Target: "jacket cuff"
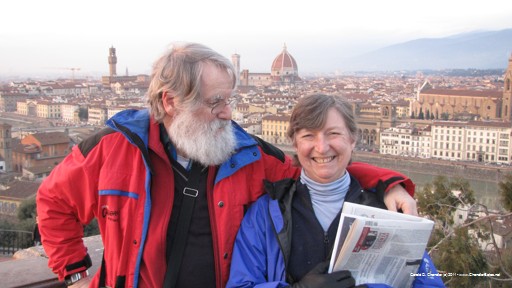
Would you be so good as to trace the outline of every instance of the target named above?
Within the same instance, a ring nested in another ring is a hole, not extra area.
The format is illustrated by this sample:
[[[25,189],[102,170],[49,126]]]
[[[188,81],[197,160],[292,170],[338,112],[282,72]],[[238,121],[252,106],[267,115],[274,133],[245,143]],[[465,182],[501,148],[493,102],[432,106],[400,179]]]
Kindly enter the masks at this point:
[[[88,253],[87,253],[85,257],[81,260],[77,262],[73,263],[70,264],[65,266],[66,274],[70,274],[83,271],[87,269],[92,266],[92,261]]]

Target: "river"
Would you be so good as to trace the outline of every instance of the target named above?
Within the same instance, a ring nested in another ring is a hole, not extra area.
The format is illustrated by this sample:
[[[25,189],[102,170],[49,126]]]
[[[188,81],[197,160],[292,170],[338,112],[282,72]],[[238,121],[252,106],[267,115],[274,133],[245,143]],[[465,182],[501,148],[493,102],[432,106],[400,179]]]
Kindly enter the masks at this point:
[[[468,181],[473,191],[477,202],[486,206],[490,209],[497,210],[502,210],[498,183],[503,180],[505,174],[512,173],[512,167],[500,167],[481,165],[476,163],[443,161],[430,159],[424,159],[397,157],[392,157],[376,154],[371,155],[366,153],[364,154],[357,153],[353,155],[356,161],[367,162],[375,165],[392,169],[400,172],[410,177],[416,185],[416,191],[421,191],[426,183],[431,183],[436,176],[443,175],[450,179],[458,177],[462,178]]]
[[[500,203],[500,194],[498,188],[498,183],[491,181],[486,181],[483,179],[475,179],[471,177],[465,177],[462,175],[458,175],[467,180],[475,193],[475,197],[478,203],[485,205],[490,209],[499,210],[503,209]],[[416,191],[421,191],[426,183],[431,183],[436,175],[397,169],[396,170],[409,176],[413,181],[416,185]],[[449,178],[451,176],[446,176]]]
[[[494,167],[468,162],[454,162],[429,159],[407,158],[363,152],[354,152],[353,157],[354,161],[364,162],[398,171],[410,177],[416,185],[416,192],[421,191],[426,183],[431,183],[436,176],[441,174],[451,179],[456,177],[460,177],[468,181],[475,194],[474,193],[477,203],[485,205],[490,209],[495,210],[502,210],[500,193],[498,189],[498,183],[503,180],[504,175],[512,172],[512,167],[508,166],[504,167]],[[291,147],[279,146],[288,154],[293,153]]]

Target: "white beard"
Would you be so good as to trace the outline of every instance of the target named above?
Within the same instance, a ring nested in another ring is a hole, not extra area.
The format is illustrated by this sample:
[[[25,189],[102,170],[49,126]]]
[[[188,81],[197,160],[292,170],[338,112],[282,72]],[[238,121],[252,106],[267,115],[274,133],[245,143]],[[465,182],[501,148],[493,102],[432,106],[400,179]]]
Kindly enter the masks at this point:
[[[178,151],[182,151],[187,155],[181,155],[199,162],[205,166],[214,165],[218,165],[226,161],[233,154],[236,144],[235,135],[231,124],[229,120],[224,120],[216,119],[210,123],[202,120],[198,120],[197,116],[187,111],[180,111],[175,116],[167,130],[171,140],[176,147]]]

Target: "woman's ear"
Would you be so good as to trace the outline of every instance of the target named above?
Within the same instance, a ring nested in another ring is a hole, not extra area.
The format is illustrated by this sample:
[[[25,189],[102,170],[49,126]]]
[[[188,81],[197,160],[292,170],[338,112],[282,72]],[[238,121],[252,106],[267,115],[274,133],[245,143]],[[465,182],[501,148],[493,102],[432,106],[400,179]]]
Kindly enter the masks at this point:
[[[162,102],[164,109],[167,113],[167,114],[171,115],[174,108],[175,103],[174,102],[174,95],[172,95],[172,92],[167,91],[163,91],[162,94]]]

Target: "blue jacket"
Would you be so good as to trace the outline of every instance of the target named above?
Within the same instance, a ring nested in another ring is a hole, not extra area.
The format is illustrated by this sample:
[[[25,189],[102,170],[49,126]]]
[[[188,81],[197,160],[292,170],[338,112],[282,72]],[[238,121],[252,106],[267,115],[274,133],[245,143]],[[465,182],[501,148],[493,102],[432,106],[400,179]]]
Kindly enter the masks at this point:
[[[285,211],[291,211],[290,207],[292,202],[289,198],[293,196],[296,190],[295,180],[286,179],[266,186],[268,194],[263,196],[254,204],[250,207],[243,221],[235,242],[230,275],[227,287],[287,287],[291,284],[286,282],[287,277],[285,259],[289,259],[291,227],[289,220],[292,214]],[[416,288],[425,287],[445,287],[434,266],[428,254],[425,253],[417,275],[412,286]],[[352,183],[345,201],[374,206],[378,206],[371,203],[375,197],[368,192],[364,193],[357,181],[352,176]],[[370,287],[390,287],[384,284],[366,284]],[[367,195],[371,196],[369,200]]]

